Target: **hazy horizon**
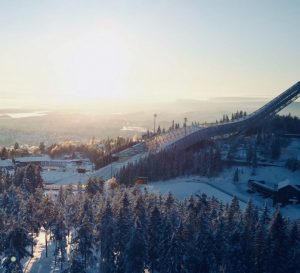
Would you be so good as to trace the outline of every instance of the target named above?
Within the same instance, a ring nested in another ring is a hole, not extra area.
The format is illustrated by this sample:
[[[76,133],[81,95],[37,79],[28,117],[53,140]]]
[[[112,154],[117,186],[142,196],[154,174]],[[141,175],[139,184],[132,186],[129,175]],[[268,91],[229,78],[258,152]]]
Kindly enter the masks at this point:
[[[182,98],[194,100],[211,97],[274,97],[298,81],[299,73],[300,54],[294,54],[299,51],[300,38],[298,34],[300,3],[293,1],[209,1],[191,1],[187,2],[166,0],[157,2],[76,0],[70,1],[40,1],[30,0],[23,2],[13,0],[1,2],[0,45],[0,94],[3,107],[59,107],[90,104],[95,101],[103,101],[113,106],[127,102],[136,103],[172,102]]]

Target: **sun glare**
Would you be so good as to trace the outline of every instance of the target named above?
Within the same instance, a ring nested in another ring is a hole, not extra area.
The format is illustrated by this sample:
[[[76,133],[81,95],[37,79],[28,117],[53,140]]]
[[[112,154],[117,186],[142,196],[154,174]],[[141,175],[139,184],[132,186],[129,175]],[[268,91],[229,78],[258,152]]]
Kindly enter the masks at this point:
[[[70,43],[66,44],[60,52],[56,56],[55,71],[59,80],[63,96],[68,97],[69,101],[87,100],[99,98],[114,98],[126,95],[125,85],[126,87],[126,74],[128,70],[129,62],[128,54],[126,54],[126,42],[122,34],[115,30],[110,29],[99,32],[91,32],[85,35],[79,37]]]

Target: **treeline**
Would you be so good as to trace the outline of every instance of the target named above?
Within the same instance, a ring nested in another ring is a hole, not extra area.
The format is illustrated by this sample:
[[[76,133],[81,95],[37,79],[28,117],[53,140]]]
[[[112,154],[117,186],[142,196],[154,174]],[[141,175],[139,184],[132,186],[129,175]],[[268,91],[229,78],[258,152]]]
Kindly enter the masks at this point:
[[[287,159],[286,163],[286,167],[290,170],[294,172],[295,171],[300,170],[300,160],[299,160],[296,158],[290,158],[288,159]]]
[[[53,144],[46,148],[46,153],[50,155],[51,157],[55,158],[60,157],[66,155],[71,155],[71,157],[76,158],[76,153],[80,153],[88,158],[95,164],[95,168],[98,169],[105,166],[113,161],[112,154],[119,152],[136,144],[138,142],[128,138],[118,137],[115,139],[107,138],[109,139],[104,140],[97,144],[93,143],[89,144],[77,144],[70,142],[59,144]]]
[[[133,185],[138,177],[148,177],[148,179],[152,181],[161,180],[165,180],[179,176],[196,174],[204,176],[212,176],[216,175],[220,172],[222,167],[220,150],[217,147],[210,147],[204,148],[196,152],[191,150],[190,151],[164,150],[155,154],[151,154],[145,158],[140,159],[138,162],[127,165],[121,168],[117,175],[117,178],[120,183],[127,185]]]
[[[38,148],[37,148],[31,153],[25,148],[21,148],[19,144],[15,143],[14,147],[10,149],[5,147],[0,150],[0,158],[4,160],[5,159],[13,159],[16,157],[21,157],[42,154],[47,154],[53,158],[58,158],[67,155],[76,160],[78,153],[88,158],[95,164],[95,168],[98,169],[112,162],[114,153],[117,153],[138,143],[137,141],[129,138],[118,137],[114,139],[110,138],[103,140],[99,143],[81,144],[76,143],[69,141],[62,143],[56,143],[52,144],[47,147],[43,142],[40,143]]]
[[[85,273],[90,272],[113,273],[143,273],[146,268],[151,272],[162,273],[170,272],[175,273],[246,273],[272,273],[300,272],[300,241],[299,222],[294,222],[284,219],[278,209],[272,217],[266,207],[261,213],[249,202],[244,212],[240,209],[238,201],[235,197],[230,205],[224,205],[214,198],[209,198],[204,195],[198,195],[182,201],[177,200],[172,194],[161,196],[134,188],[103,189],[102,184],[94,187],[97,181],[90,181],[89,187],[74,194],[71,189],[61,189],[56,199],[43,194],[42,189],[37,189],[32,192],[21,190],[20,186],[6,185],[0,193],[0,254],[3,258],[0,272],[22,272],[22,258],[30,257],[34,238],[43,227],[52,238],[48,245],[53,244],[55,249],[47,254],[56,262],[56,270],[67,273]],[[70,248],[70,256],[66,253],[68,244]]]
[[[223,114],[223,115],[222,119],[218,120],[215,121],[216,124],[220,123],[224,123],[236,120],[241,118],[247,116],[247,112],[246,111],[238,110],[236,112],[231,114],[231,119],[227,114]],[[171,126],[167,129],[163,128],[162,129],[160,125],[157,127],[156,134],[163,134],[167,132],[171,132],[181,128],[181,127],[180,123],[176,123],[173,119]],[[206,122],[207,121],[201,123],[197,121],[192,121],[191,124],[191,126],[199,126],[204,123],[205,124],[210,124]],[[149,130],[148,130],[146,134],[143,135],[143,138],[150,138],[152,135]],[[187,122],[188,120],[185,116],[184,121],[182,124],[182,128],[188,127],[187,126]]]
[[[266,157],[268,157],[271,159],[278,159],[280,156],[282,147],[288,146],[289,140],[282,138],[279,134],[275,133],[271,133],[259,131],[256,135],[255,143],[249,143],[248,145],[247,158],[248,162],[250,157],[251,160],[251,158],[256,157],[256,149],[259,147]]]
[[[259,132],[268,135],[274,134],[278,135],[289,134],[300,134],[300,121],[299,117],[289,114],[287,115],[276,115],[270,119],[267,119],[262,121],[252,128],[248,130],[248,134],[251,134]]]
[[[274,131],[277,132],[287,134],[300,134],[300,121],[299,117],[289,114],[287,115],[276,115],[270,122],[268,121],[267,127],[269,127],[269,129]]]
[[[241,118],[247,116],[247,112],[245,111],[239,110],[241,111],[237,110],[236,112],[231,114],[231,118],[228,118],[230,117],[226,114],[223,114],[223,118],[218,121],[215,122],[218,123],[224,123],[236,120]]]
[[[18,142],[16,142],[13,148],[10,148],[2,147],[0,151],[0,158],[1,160],[10,159],[17,157],[22,157],[30,155],[30,154],[27,148],[21,147],[20,146]]]
[[[21,260],[32,255],[34,244],[34,234],[38,234],[41,227],[47,220],[43,211],[47,209],[47,205],[43,203],[45,199],[43,189],[43,182],[40,173],[40,167],[33,165],[29,165],[25,167],[16,169],[14,174],[12,175],[4,169],[0,170],[0,255],[1,259],[0,272],[10,273],[11,272],[23,272]]]
[[[14,172],[14,174],[10,174],[10,172],[5,169],[0,169],[0,192],[4,192],[3,191],[11,186],[19,188],[25,192],[33,193],[37,188],[43,188],[43,180],[40,171],[41,171],[41,167],[37,165],[33,164],[30,164],[22,168],[17,168]]]

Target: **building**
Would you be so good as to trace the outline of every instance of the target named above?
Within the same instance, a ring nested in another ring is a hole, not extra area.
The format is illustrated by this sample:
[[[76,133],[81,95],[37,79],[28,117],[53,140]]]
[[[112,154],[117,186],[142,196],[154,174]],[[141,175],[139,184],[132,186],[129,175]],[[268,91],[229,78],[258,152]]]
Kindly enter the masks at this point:
[[[296,186],[298,185],[289,184],[288,181],[283,181],[278,184],[277,194],[275,196],[275,203],[279,203],[284,204],[292,203],[295,204],[300,203],[300,185]]]
[[[14,169],[14,165],[11,159],[1,159],[0,162],[0,169],[12,170]]]
[[[290,204],[300,204],[300,185],[295,185],[291,184],[287,179],[287,181],[283,181],[277,184],[266,183],[266,181],[262,180],[248,180],[248,187],[251,193],[252,192],[256,192],[260,193],[264,196],[270,198],[272,198],[274,203],[275,204],[279,203],[283,205]]]

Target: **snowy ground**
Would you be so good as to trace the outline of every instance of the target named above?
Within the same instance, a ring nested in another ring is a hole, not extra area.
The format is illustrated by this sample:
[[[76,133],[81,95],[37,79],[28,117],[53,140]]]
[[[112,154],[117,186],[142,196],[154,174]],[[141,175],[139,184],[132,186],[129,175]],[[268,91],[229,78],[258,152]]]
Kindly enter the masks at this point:
[[[91,177],[99,177],[103,179],[103,180],[107,180],[111,178],[111,176],[114,176],[122,167],[128,165],[126,164],[138,162],[141,158],[147,156],[147,152],[142,152],[126,159],[122,159],[122,161],[120,162],[118,161],[108,165],[90,174]]]
[[[281,150],[281,155],[279,161],[280,162],[284,165],[287,159],[291,158],[295,158],[299,160],[300,160],[300,139],[298,138],[292,138],[291,141],[287,147],[282,147]]]
[[[59,268],[57,268],[54,264],[54,258],[53,254],[54,250],[54,244],[51,243],[49,234],[47,237],[48,239],[48,257],[46,257],[45,242],[45,231],[41,230],[38,237],[36,239],[36,244],[34,248],[34,250],[33,257],[31,258],[25,263],[24,268],[24,273],[49,273],[60,272]]]
[[[233,176],[236,168],[230,168],[225,170],[217,177],[210,178],[197,176],[184,177],[163,181],[153,182],[146,186],[148,190],[159,193],[164,194],[171,192],[178,198],[181,199],[187,198],[191,195],[204,193],[208,196],[212,197],[213,196],[225,203],[231,202],[233,196],[237,196],[240,201],[241,208],[244,208],[249,199],[252,199],[255,205],[262,209],[267,204],[271,209],[272,203],[271,199],[264,198],[258,194],[251,194],[247,192],[247,183],[249,179],[263,179],[267,181],[272,181],[272,183],[278,183],[285,180],[288,180],[295,183],[300,183],[300,171],[295,172],[291,172],[284,168],[272,167],[261,167],[257,169],[257,176],[251,176],[251,168],[247,167],[241,167],[239,170],[239,183],[233,183]],[[292,219],[296,219],[300,218],[300,205],[289,205],[280,209],[284,215]]]
[[[51,235],[47,234],[48,246],[48,254],[46,258],[45,239],[45,232],[42,228],[42,230],[40,230],[39,236],[35,239],[36,245],[34,246],[34,250],[33,257],[27,260],[24,264],[24,273],[57,273],[62,272],[61,267],[61,265],[59,261],[55,264],[55,256],[53,255],[55,248],[55,244],[50,240],[50,236]],[[67,251],[68,257],[70,254],[70,245],[68,245],[67,247]],[[63,266],[63,270],[65,269],[66,263],[64,263]],[[69,237],[69,241],[71,240]]]
[[[79,174],[76,170],[69,170],[63,171],[59,170],[55,171],[43,171],[42,176],[45,182],[49,184],[64,185],[82,183],[86,183],[90,177],[98,177],[104,180],[108,180],[113,176],[124,166],[130,163],[134,163],[148,154],[145,152],[140,152],[140,153],[128,156],[128,158],[123,157],[118,161],[112,163],[96,171],[83,174]]]
[[[83,183],[87,181],[89,177],[92,173],[81,174],[76,171],[77,170],[67,171],[62,171],[59,170],[55,171],[44,171],[42,172],[42,176],[44,180],[47,184],[57,184],[61,185],[72,184],[76,184],[79,182]]]
[[[165,195],[171,192],[179,199],[183,199],[187,198],[192,195],[205,193],[207,196],[211,197],[213,196],[225,203],[231,202],[233,196],[229,194],[225,193],[210,185],[205,181],[201,181],[198,176],[193,176],[189,177],[177,178],[171,180],[165,181],[160,181],[152,183],[146,186],[147,190],[160,194]],[[244,202],[240,202],[243,207],[245,204]]]

